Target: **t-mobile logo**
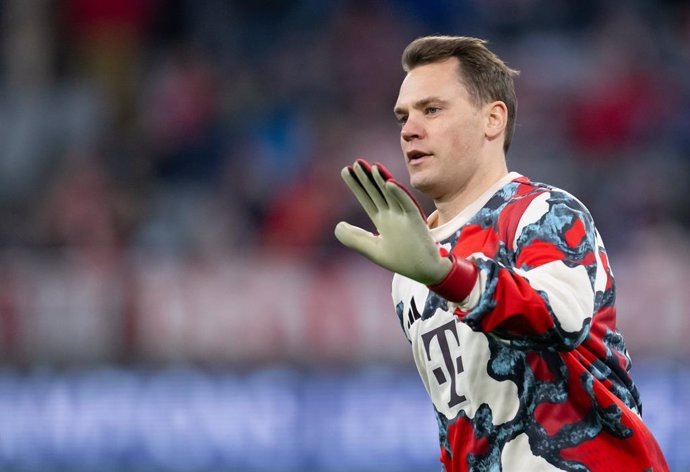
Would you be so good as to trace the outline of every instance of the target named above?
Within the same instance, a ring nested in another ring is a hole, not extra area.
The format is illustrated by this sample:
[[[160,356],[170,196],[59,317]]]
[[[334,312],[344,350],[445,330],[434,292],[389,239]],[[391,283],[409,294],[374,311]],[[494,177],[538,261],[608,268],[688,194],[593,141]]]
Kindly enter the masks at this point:
[[[460,374],[464,371],[461,356],[454,357],[451,352],[446,332],[451,332],[458,346],[459,342],[455,319],[422,335],[424,346],[428,361],[432,361],[430,346],[433,339],[436,338],[442,354],[445,369],[439,366],[432,371],[439,385],[444,385],[450,378],[450,400],[447,407],[453,407],[466,401],[466,397],[458,393],[456,387],[456,376]]]

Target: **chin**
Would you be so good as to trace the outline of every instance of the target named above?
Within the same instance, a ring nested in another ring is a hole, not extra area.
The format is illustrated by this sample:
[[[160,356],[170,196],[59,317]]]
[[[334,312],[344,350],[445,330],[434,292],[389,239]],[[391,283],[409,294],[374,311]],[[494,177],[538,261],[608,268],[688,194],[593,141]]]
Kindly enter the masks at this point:
[[[435,186],[433,182],[429,179],[419,178],[420,177],[411,176],[410,181],[410,186],[416,190],[422,193],[427,194],[432,194]]]

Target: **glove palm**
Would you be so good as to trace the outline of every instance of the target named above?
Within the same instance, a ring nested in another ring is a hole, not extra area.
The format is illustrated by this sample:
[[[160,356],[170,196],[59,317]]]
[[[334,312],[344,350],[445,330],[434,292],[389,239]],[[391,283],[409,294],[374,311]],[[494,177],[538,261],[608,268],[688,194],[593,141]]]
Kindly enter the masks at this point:
[[[432,238],[419,206],[405,188],[389,175],[388,170],[377,164],[372,167],[364,161],[358,160],[353,166],[344,168],[340,174],[376,227],[377,235],[341,221],[335,228],[335,235],[342,244],[358,252],[382,267],[427,285],[438,283],[449,273],[452,264],[448,258],[441,257],[438,246]]]

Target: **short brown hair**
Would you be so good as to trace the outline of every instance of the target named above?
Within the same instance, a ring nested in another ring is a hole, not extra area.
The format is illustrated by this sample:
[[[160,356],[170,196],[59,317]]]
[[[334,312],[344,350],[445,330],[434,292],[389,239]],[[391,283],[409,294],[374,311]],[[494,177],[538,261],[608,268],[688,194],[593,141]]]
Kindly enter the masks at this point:
[[[498,100],[504,102],[507,108],[507,120],[503,151],[507,153],[514,132],[517,101],[513,79],[519,72],[510,68],[497,56],[485,46],[486,41],[478,38],[459,36],[427,36],[416,39],[407,46],[402,55],[402,66],[404,71],[408,72],[416,67],[445,60],[455,56],[460,62],[459,77],[465,86],[475,106],[480,106],[490,102]]]

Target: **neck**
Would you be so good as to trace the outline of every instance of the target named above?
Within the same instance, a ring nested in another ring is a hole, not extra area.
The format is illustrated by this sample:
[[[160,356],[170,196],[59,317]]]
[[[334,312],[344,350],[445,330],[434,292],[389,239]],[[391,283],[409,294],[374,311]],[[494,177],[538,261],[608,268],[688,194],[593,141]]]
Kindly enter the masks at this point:
[[[445,224],[465,209],[493,185],[508,174],[507,166],[503,160],[500,165],[485,168],[479,170],[468,179],[465,184],[454,193],[445,195],[433,201],[437,210],[437,216],[434,227]]]

